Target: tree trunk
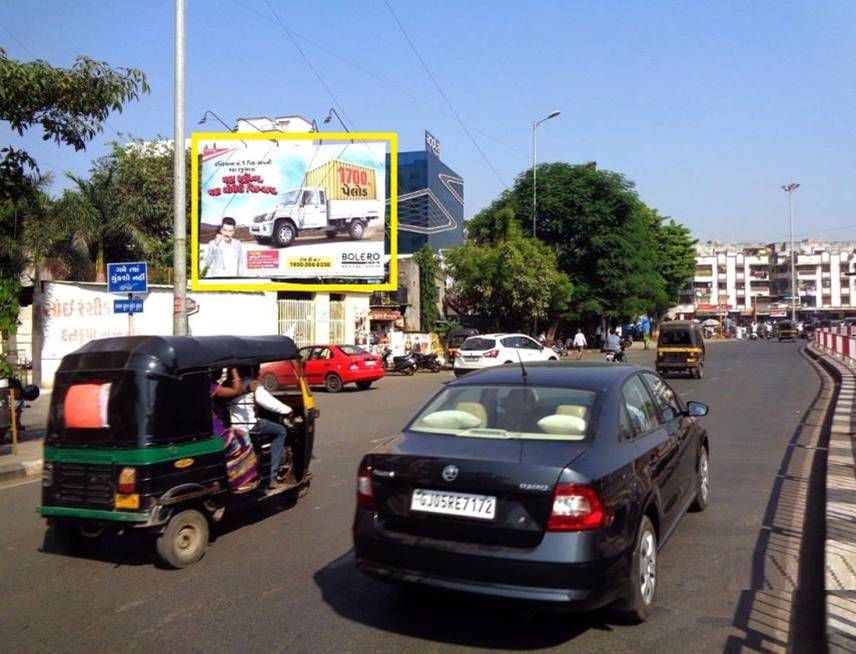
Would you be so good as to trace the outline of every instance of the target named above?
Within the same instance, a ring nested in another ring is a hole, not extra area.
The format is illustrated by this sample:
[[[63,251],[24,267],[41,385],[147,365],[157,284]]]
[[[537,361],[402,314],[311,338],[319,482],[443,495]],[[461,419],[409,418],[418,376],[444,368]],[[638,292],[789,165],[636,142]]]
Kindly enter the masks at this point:
[[[42,353],[44,329],[43,295],[41,285],[41,272],[42,262],[37,259],[34,263],[34,284],[33,293],[32,316],[31,354],[32,368],[32,383],[40,387],[42,384]]]
[[[99,243],[97,251],[96,266],[96,283],[106,283],[106,276],[104,266],[104,248],[102,243]]]

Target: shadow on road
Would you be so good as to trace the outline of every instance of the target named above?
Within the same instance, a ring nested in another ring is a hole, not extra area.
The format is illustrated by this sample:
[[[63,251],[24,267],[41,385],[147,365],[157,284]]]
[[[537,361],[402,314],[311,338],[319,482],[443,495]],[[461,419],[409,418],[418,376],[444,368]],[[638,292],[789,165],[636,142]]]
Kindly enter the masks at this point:
[[[323,600],[344,618],[377,629],[410,637],[462,646],[516,650],[534,650],[564,644],[591,629],[613,632],[606,611],[580,614],[537,608],[527,603],[418,587],[396,587],[369,578],[356,570],[352,549],[317,572],[314,579],[322,594]]]
[[[784,454],[770,495],[752,559],[751,589],[742,590],[732,625],[742,633],[742,637],[730,636],[726,643],[725,652],[782,650],[805,652],[825,652],[824,597],[825,484],[826,454],[836,389],[831,377],[813,367],[821,385],[811,404],[801,418]]]

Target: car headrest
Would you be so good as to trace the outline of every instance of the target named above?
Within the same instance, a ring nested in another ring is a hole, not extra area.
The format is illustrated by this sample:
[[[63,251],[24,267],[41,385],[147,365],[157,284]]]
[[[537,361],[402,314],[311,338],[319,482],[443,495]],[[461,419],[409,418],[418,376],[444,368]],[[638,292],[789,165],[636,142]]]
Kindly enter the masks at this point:
[[[472,415],[479,420],[478,428],[484,428],[487,424],[487,412],[485,408],[482,404],[475,402],[459,402],[455,408],[459,411],[463,411]]]

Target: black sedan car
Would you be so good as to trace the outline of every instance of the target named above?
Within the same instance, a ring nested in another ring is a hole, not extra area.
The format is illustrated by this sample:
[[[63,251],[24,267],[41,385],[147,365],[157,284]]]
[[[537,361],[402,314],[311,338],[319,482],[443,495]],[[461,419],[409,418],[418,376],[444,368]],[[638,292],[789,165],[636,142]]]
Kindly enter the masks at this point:
[[[696,417],[708,414],[705,404],[683,401],[658,374],[635,366],[598,363],[540,363],[525,366],[507,365],[469,375],[443,387],[398,435],[363,457],[358,473],[356,513],[353,528],[356,563],[361,570],[382,580],[420,584],[475,593],[557,603],[569,608],[587,610],[611,604],[629,621],[644,621],[654,604],[657,582],[657,553],[688,509],[703,510],[709,502],[709,439]]]

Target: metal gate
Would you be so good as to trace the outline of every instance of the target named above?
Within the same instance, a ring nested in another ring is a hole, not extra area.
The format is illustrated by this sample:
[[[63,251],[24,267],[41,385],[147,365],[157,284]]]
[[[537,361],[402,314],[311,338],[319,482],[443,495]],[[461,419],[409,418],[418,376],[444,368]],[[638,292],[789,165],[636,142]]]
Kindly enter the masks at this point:
[[[341,344],[345,343],[345,301],[335,301],[331,299],[330,304],[330,342],[334,344]]]
[[[315,339],[313,313],[314,314],[313,300],[281,299],[277,301],[278,307],[278,329],[280,335],[285,335],[294,330],[293,339],[298,347],[314,344]]]

